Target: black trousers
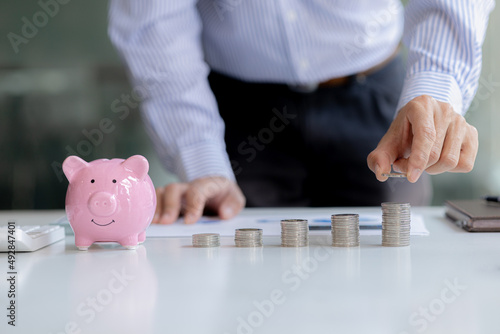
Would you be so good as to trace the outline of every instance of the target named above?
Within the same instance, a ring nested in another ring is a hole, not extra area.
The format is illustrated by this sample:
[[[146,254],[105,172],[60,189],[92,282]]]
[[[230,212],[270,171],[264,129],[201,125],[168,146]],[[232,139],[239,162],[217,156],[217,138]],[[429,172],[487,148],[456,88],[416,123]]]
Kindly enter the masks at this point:
[[[237,180],[247,199],[247,207],[321,206],[376,206],[385,201],[405,201],[417,206],[429,204],[431,197],[430,178],[425,173],[419,182],[411,184],[405,179],[391,179],[384,183],[379,182],[367,166],[366,157],[376,146],[391,124],[403,83],[404,72],[401,57],[396,57],[381,69],[367,76],[352,76],[346,85],[335,87],[320,87],[310,92],[301,91],[282,84],[248,83],[214,72],[209,75],[209,81],[218,103],[220,113],[226,124],[225,138],[228,152]]]

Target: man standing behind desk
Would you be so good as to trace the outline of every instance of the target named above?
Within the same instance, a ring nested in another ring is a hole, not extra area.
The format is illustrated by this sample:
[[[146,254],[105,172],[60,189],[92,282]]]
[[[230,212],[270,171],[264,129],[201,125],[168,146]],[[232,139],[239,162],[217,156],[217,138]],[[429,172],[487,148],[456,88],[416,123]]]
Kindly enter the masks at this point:
[[[246,203],[250,206],[327,206],[376,205],[393,198],[423,205],[428,199],[429,185],[426,173],[467,172],[472,169],[478,149],[477,131],[462,118],[474,96],[481,67],[481,47],[494,0],[460,0],[410,1],[405,11],[398,0],[336,0],[326,1],[298,0],[283,1],[273,0],[210,0],[158,1],[112,0],[110,7],[109,36],[128,64],[135,87],[145,88],[142,109],[146,126],[161,159],[167,169],[178,175],[181,181],[158,189],[158,209],[153,223],[171,223],[177,218],[184,200],[186,224],[196,222],[205,207],[213,210],[223,218],[230,218],[239,212]],[[407,172],[409,181],[390,190],[382,174],[391,171],[391,163],[396,170]],[[409,50],[406,76],[402,66],[398,46],[402,37]]]

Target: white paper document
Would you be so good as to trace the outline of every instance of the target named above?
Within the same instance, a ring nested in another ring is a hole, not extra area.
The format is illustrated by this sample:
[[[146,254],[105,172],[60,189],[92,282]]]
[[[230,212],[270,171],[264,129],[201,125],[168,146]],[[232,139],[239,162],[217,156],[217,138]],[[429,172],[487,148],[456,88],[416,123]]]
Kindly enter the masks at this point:
[[[217,218],[203,217],[195,224],[187,225],[180,219],[170,225],[150,225],[147,231],[147,237],[190,237],[194,234],[201,233],[218,233],[222,236],[234,236],[235,229],[244,228],[262,228],[264,236],[280,236],[281,232],[280,219],[291,219],[282,215],[255,215],[253,216],[240,216],[227,220],[221,220]],[[331,233],[331,221],[330,216],[314,214],[315,215],[302,215],[297,219],[309,219],[310,235],[321,235]],[[360,235],[381,235],[381,214],[360,214]],[[422,215],[412,214],[411,219],[411,235],[429,235],[429,231],[426,229]]]

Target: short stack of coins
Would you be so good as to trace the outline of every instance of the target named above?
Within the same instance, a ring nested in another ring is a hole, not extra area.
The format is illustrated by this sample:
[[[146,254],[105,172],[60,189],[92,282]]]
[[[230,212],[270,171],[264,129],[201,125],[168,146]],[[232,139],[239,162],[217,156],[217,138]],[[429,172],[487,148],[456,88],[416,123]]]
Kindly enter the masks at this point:
[[[252,228],[244,228],[240,229],[235,229],[235,243],[236,247],[262,247],[263,243],[262,242],[262,229]]]
[[[382,210],[382,245],[385,246],[393,247],[410,246],[410,233],[411,209],[409,203],[402,203],[386,202],[381,204]]]
[[[305,219],[288,219],[284,220],[281,220],[281,238],[283,247],[303,247],[308,246],[308,231],[309,233],[308,221]]]
[[[336,214],[331,216],[332,234],[333,246],[338,247],[354,247],[359,246],[359,214]]]
[[[192,238],[192,242],[194,247],[216,247],[220,246],[220,235],[216,233],[204,233],[202,234],[193,234]]]

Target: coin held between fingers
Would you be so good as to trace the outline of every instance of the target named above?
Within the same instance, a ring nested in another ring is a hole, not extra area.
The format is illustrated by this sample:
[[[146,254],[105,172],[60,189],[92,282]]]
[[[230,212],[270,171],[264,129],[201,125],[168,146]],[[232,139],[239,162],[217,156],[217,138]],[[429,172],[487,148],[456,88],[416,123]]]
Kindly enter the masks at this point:
[[[407,174],[405,173],[398,173],[392,172],[390,173],[382,173],[383,178],[384,177],[395,178],[407,178]]]

